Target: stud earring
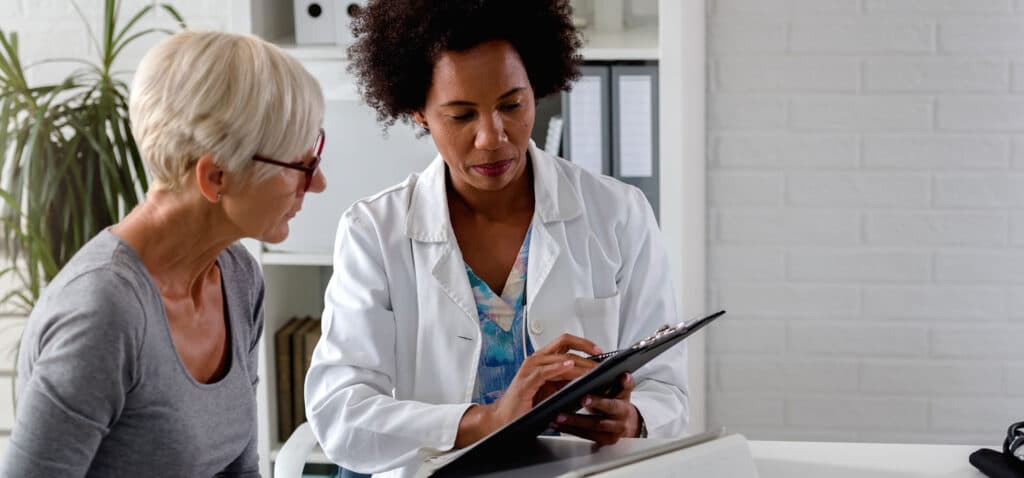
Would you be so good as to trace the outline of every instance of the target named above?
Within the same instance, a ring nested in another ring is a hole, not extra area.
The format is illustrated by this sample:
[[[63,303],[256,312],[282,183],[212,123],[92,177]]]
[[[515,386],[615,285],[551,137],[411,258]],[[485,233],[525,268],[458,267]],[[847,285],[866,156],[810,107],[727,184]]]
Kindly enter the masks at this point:
[[[222,198],[222,193],[219,193],[218,191],[216,198],[216,202],[220,202]]]

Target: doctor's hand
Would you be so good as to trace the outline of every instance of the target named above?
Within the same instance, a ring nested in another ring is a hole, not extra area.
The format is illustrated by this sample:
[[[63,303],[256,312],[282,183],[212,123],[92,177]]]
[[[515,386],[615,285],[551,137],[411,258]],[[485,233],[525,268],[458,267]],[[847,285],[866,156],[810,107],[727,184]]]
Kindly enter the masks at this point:
[[[525,414],[538,403],[559,390],[571,381],[583,375],[595,367],[597,363],[575,354],[567,353],[573,350],[593,355],[602,353],[601,349],[587,339],[563,333],[559,338],[527,357],[504,393],[497,401],[491,404],[474,406],[468,409],[461,420],[455,443],[456,448],[467,446]]]
[[[621,437],[638,437],[640,430],[640,416],[638,410],[630,401],[631,392],[636,385],[630,373],[625,373],[620,378],[622,390],[616,397],[608,398],[597,395],[588,395],[580,405],[588,414],[560,414],[552,424],[553,428],[560,432],[567,433],[591,440],[602,446],[616,443]]]

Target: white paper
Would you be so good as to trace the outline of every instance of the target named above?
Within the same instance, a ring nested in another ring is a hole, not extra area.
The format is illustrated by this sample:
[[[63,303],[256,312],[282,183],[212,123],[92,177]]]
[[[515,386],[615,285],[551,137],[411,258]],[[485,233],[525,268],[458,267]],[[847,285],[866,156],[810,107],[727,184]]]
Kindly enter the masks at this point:
[[[551,155],[558,156],[561,144],[563,128],[563,122],[562,117],[557,115],[550,118],[549,122],[544,146],[544,150]]]
[[[617,141],[619,150],[619,176],[624,177],[653,177],[653,136],[652,113],[652,78],[644,75],[624,75],[619,77],[619,127],[620,134]]]
[[[569,122],[570,160],[576,163],[586,170],[599,174],[603,174],[602,165],[602,123],[603,122],[601,76],[583,76],[574,85],[569,95],[569,104],[571,117]]]

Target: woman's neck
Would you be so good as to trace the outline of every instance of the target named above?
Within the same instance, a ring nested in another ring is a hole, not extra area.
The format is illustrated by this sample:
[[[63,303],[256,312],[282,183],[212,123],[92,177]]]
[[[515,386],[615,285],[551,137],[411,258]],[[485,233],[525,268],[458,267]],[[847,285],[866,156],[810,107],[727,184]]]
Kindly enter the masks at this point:
[[[167,191],[151,191],[144,202],[109,231],[129,244],[136,252],[160,289],[161,295],[168,298],[196,297],[200,293],[205,278],[210,276],[218,254],[242,236],[227,227],[220,208],[207,202],[197,194]]]

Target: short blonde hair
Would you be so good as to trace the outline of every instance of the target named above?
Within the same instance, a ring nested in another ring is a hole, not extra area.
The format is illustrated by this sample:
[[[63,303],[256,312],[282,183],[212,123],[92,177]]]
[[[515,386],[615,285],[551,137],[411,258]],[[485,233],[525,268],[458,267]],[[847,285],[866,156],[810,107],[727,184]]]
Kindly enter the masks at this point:
[[[152,48],[143,58],[133,81],[129,108],[134,137],[152,180],[152,189],[181,189],[199,157],[212,153],[216,165],[243,178],[243,183],[266,179],[278,167],[250,160],[255,155],[286,161],[295,160],[311,148],[319,132],[324,112],[324,98],[319,84],[300,63],[277,47],[257,37],[218,32],[184,31],[171,36]]]

